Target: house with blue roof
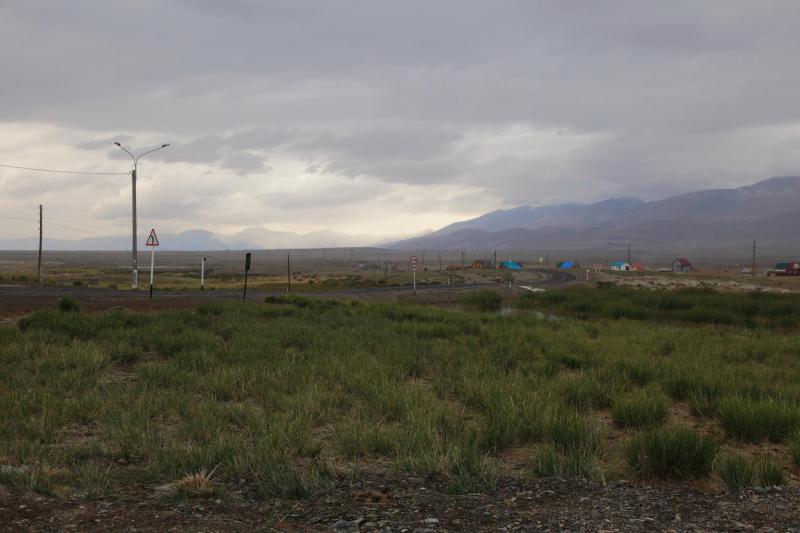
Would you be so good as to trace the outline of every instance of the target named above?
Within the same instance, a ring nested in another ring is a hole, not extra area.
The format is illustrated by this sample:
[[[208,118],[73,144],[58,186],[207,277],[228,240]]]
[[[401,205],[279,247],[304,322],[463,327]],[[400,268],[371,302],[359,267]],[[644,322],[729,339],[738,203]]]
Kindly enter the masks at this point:
[[[522,264],[511,260],[507,260],[502,262],[501,262],[498,268],[502,269],[515,270],[522,270],[523,268]]]
[[[631,266],[629,262],[623,261],[615,261],[610,264],[610,269],[614,271],[631,271]]]

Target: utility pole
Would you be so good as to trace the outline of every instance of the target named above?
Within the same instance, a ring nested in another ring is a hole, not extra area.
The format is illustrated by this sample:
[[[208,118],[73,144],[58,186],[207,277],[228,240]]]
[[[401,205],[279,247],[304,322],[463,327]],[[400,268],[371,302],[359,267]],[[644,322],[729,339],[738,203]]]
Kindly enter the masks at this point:
[[[145,155],[160,150],[169,146],[169,143],[162,144],[161,146],[136,155],[125,148],[118,142],[113,143],[130,155],[135,166],[131,172],[132,186],[132,255],[131,288],[138,288],[138,264],[137,241],[137,216],[136,193],[137,172],[138,160]]]
[[[291,292],[291,272],[290,259],[290,255],[291,254],[287,253],[287,293]]]
[[[245,275],[243,293],[243,301],[246,301],[247,290],[248,274],[251,267],[251,252],[247,252],[245,259]]]
[[[756,239],[755,237],[753,238],[752,251],[751,276],[755,277],[756,261]]]
[[[37,280],[40,285],[42,282],[42,275],[41,271],[42,263],[42,253],[43,231],[43,207],[41,203],[39,206],[39,236],[38,251],[37,274]]]
[[[627,263],[630,264],[631,260],[631,246],[632,245],[628,244],[627,249]]]
[[[462,249],[461,254],[461,265],[464,266],[465,264],[465,253]]]

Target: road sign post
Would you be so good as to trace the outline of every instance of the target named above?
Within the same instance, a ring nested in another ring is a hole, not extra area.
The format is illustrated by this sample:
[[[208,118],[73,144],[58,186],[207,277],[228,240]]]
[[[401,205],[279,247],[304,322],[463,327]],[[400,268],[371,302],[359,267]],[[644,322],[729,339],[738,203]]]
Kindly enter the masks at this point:
[[[248,273],[250,269],[251,265],[251,253],[247,251],[245,261],[245,276],[243,294],[243,301],[246,301],[247,289]]]
[[[410,264],[412,272],[413,280],[413,292],[414,298],[416,295],[416,273],[418,266],[418,261],[416,256],[412,256],[410,259]]]
[[[150,247],[151,251],[150,275],[149,294],[149,298],[152,299],[153,295],[154,269],[154,256],[155,248],[159,246],[159,242],[156,234],[155,229],[152,229],[146,242],[146,246]]]

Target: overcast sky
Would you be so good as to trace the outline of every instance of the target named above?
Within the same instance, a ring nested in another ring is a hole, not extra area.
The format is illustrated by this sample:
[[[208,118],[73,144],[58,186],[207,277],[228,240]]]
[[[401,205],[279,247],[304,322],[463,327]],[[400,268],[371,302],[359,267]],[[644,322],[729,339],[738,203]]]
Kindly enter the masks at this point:
[[[0,3],[0,164],[87,171],[129,171],[127,156],[112,145],[114,139],[139,150],[169,141],[173,146],[141,160],[139,190],[140,227],[154,226],[167,233],[196,227],[229,234],[253,226],[300,232],[323,230],[377,236],[412,234],[499,208],[634,196],[647,200],[699,189],[745,185],[771,176],[800,174],[800,1],[516,1],[174,0],[59,1],[9,0]],[[130,222],[130,179],[125,176],[49,174],[0,169],[0,238],[34,235],[36,225],[7,218],[28,218],[42,202],[51,220],[99,234],[125,234]],[[89,236],[55,227],[65,239]]]

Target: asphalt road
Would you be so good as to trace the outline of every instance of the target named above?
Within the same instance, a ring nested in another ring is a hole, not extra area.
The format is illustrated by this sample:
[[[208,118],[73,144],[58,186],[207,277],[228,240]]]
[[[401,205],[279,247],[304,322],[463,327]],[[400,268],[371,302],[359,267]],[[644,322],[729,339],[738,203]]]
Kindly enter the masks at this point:
[[[102,288],[78,287],[19,286],[8,285],[0,287],[0,304],[3,297],[68,297],[99,299],[148,299],[149,291],[141,289],[137,291]],[[526,284],[544,288],[561,286],[577,281],[577,277],[568,272],[551,269],[538,269],[531,271],[525,271],[516,275],[515,285]],[[160,290],[156,287],[154,294],[159,299],[170,298],[213,299],[217,298],[238,299],[242,297],[242,290]],[[410,293],[412,289],[411,285],[400,286],[364,288],[333,291],[297,292],[298,295],[323,297],[348,296],[393,293]],[[441,284],[429,285],[417,285],[417,292],[446,291],[462,291],[483,288],[501,287],[503,284],[491,283],[464,283],[452,285]],[[278,296],[285,295],[286,291],[267,291],[250,289],[247,298],[259,299],[267,296]]]

